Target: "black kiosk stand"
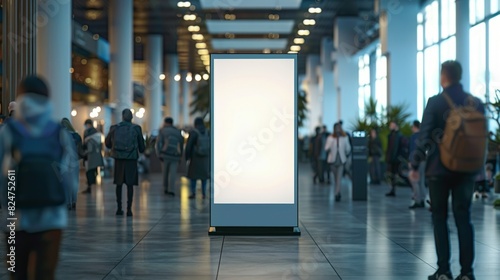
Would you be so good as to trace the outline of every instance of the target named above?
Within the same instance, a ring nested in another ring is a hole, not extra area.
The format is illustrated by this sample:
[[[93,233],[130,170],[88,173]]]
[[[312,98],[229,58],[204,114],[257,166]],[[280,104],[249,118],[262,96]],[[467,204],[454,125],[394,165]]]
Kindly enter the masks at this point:
[[[352,135],[352,198],[355,201],[367,201],[367,184],[368,162],[368,139],[365,131],[354,131]]]

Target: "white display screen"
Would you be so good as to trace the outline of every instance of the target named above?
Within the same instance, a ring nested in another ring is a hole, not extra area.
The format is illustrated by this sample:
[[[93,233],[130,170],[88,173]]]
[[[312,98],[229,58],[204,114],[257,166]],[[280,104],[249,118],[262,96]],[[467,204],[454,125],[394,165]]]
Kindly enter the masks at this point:
[[[295,165],[296,135],[295,131],[296,99],[295,87],[296,83],[295,58],[280,58],[253,59],[245,58],[213,58],[212,63],[212,93],[213,173],[213,184],[214,204],[295,204]]]

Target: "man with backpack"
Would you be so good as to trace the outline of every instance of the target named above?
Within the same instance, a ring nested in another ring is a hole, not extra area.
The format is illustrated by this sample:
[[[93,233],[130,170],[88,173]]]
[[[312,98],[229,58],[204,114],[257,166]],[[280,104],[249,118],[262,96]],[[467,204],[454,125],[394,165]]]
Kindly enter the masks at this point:
[[[174,188],[177,177],[177,169],[182,155],[184,143],[184,138],[183,138],[180,130],[173,126],[173,120],[170,116],[164,119],[164,127],[160,129],[156,144],[156,150],[158,157],[162,163],[163,169],[163,176],[164,194],[171,196],[175,196],[175,193],[171,190]]]
[[[36,76],[31,76],[24,79],[19,86],[17,96],[18,108],[14,117],[9,120],[0,130],[0,188],[2,208],[7,210],[2,211],[3,220],[10,218],[17,218],[15,230],[15,245],[11,238],[5,238],[8,248],[15,246],[15,271],[10,275],[12,279],[29,279],[36,274],[36,279],[55,279],[55,275],[63,229],[68,226],[67,193],[77,193],[78,183],[77,179],[78,169],[78,160],[71,136],[60,124],[52,119],[52,105],[49,99],[49,91],[45,82]],[[12,237],[12,232],[5,236]],[[3,230],[10,230],[7,226]]]
[[[210,134],[205,126],[202,118],[199,117],[194,120],[194,129],[190,132],[186,147],[186,154],[185,152],[186,159],[189,163],[188,172],[187,176],[190,180],[191,194],[188,198],[193,199],[196,197],[196,188],[197,180],[201,180],[203,200],[206,198],[206,186],[210,171],[210,154],[211,150],[210,141]]]
[[[485,166],[488,129],[484,106],[480,100],[465,92],[460,82],[462,75],[462,67],[457,61],[447,61],[442,64],[440,80],[443,89],[443,93],[430,98],[425,109],[417,145],[417,151],[412,155],[410,177],[414,181],[419,179],[418,169],[426,158],[426,178],[428,182],[431,202],[435,241],[438,263],[438,270],[427,279],[451,280],[453,278],[450,269],[450,255],[449,232],[447,224],[448,208],[448,199],[451,191],[452,199],[452,207],[459,239],[461,274],[455,279],[462,280],[473,280],[474,242],[474,231],[471,222],[471,203],[476,174]]]
[[[114,183],[116,187],[117,210],[115,215],[119,216],[123,215],[122,204],[122,186],[124,183],[127,187],[127,216],[132,216],[133,186],[139,184],[138,179],[138,169],[137,165],[139,154],[144,152],[145,148],[145,141],[144,141],[141,127],[132,123],[133,115],[130,109],[124,109],[122,112],[122,122],[116,125],[112,125],[108,134],[105,140],[105,144],[107,148],[111,149],[111,157],[115,158],[114,173]]]

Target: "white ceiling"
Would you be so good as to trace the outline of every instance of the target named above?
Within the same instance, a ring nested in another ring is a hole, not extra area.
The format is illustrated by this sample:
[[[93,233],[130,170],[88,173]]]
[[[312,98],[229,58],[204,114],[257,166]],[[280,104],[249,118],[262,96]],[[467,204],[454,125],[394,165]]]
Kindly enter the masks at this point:
[[[298,9],[301,5],[302,0],[200,0],[203,9],[278,9]]]
[[[287,34],[291,33],[294,26],[294,20],[280,20],[276,21],[266,20],[235,20],[231,21],[227,20],[206,20],[206,24],[209,34],[223,34],[227,33],[244,34],[263,34],[270,33],[283,34]]]
[[[229,49],[238,50],[261,50],[265,49],[276,50],[281,50],[286,48],[288,41],[287,39],[212,39],[211,44],[214,50],[231,50]]]

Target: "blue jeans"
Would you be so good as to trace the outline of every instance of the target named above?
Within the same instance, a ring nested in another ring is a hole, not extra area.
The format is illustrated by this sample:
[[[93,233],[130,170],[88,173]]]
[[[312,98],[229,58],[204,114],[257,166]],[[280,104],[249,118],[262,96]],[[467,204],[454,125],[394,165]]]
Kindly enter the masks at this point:
[[[450,270],[450,255],[449,232],[447,221],[448,211],[448,199],[451,191],[452,199],[452,207],[459,239],[460,262],[463,274],[471,273],[474,257],[474,230],[471,221],[470,213],[471,203],[475,180],[474,176],[453,174],[448,176],[439,176],[427,177],[430,195],[432,212],[432,218],[434,226],[434,231],[435,243],[438,260],[438,272],[444,273]]]
[[[197,180],[195,179],[190,179],[190,182],[191,194],[194,195],[196,194],[196,188]],[[202,188],[202,193],[205,197],[206,193],[206,190],[207,180],[201,180]]]

